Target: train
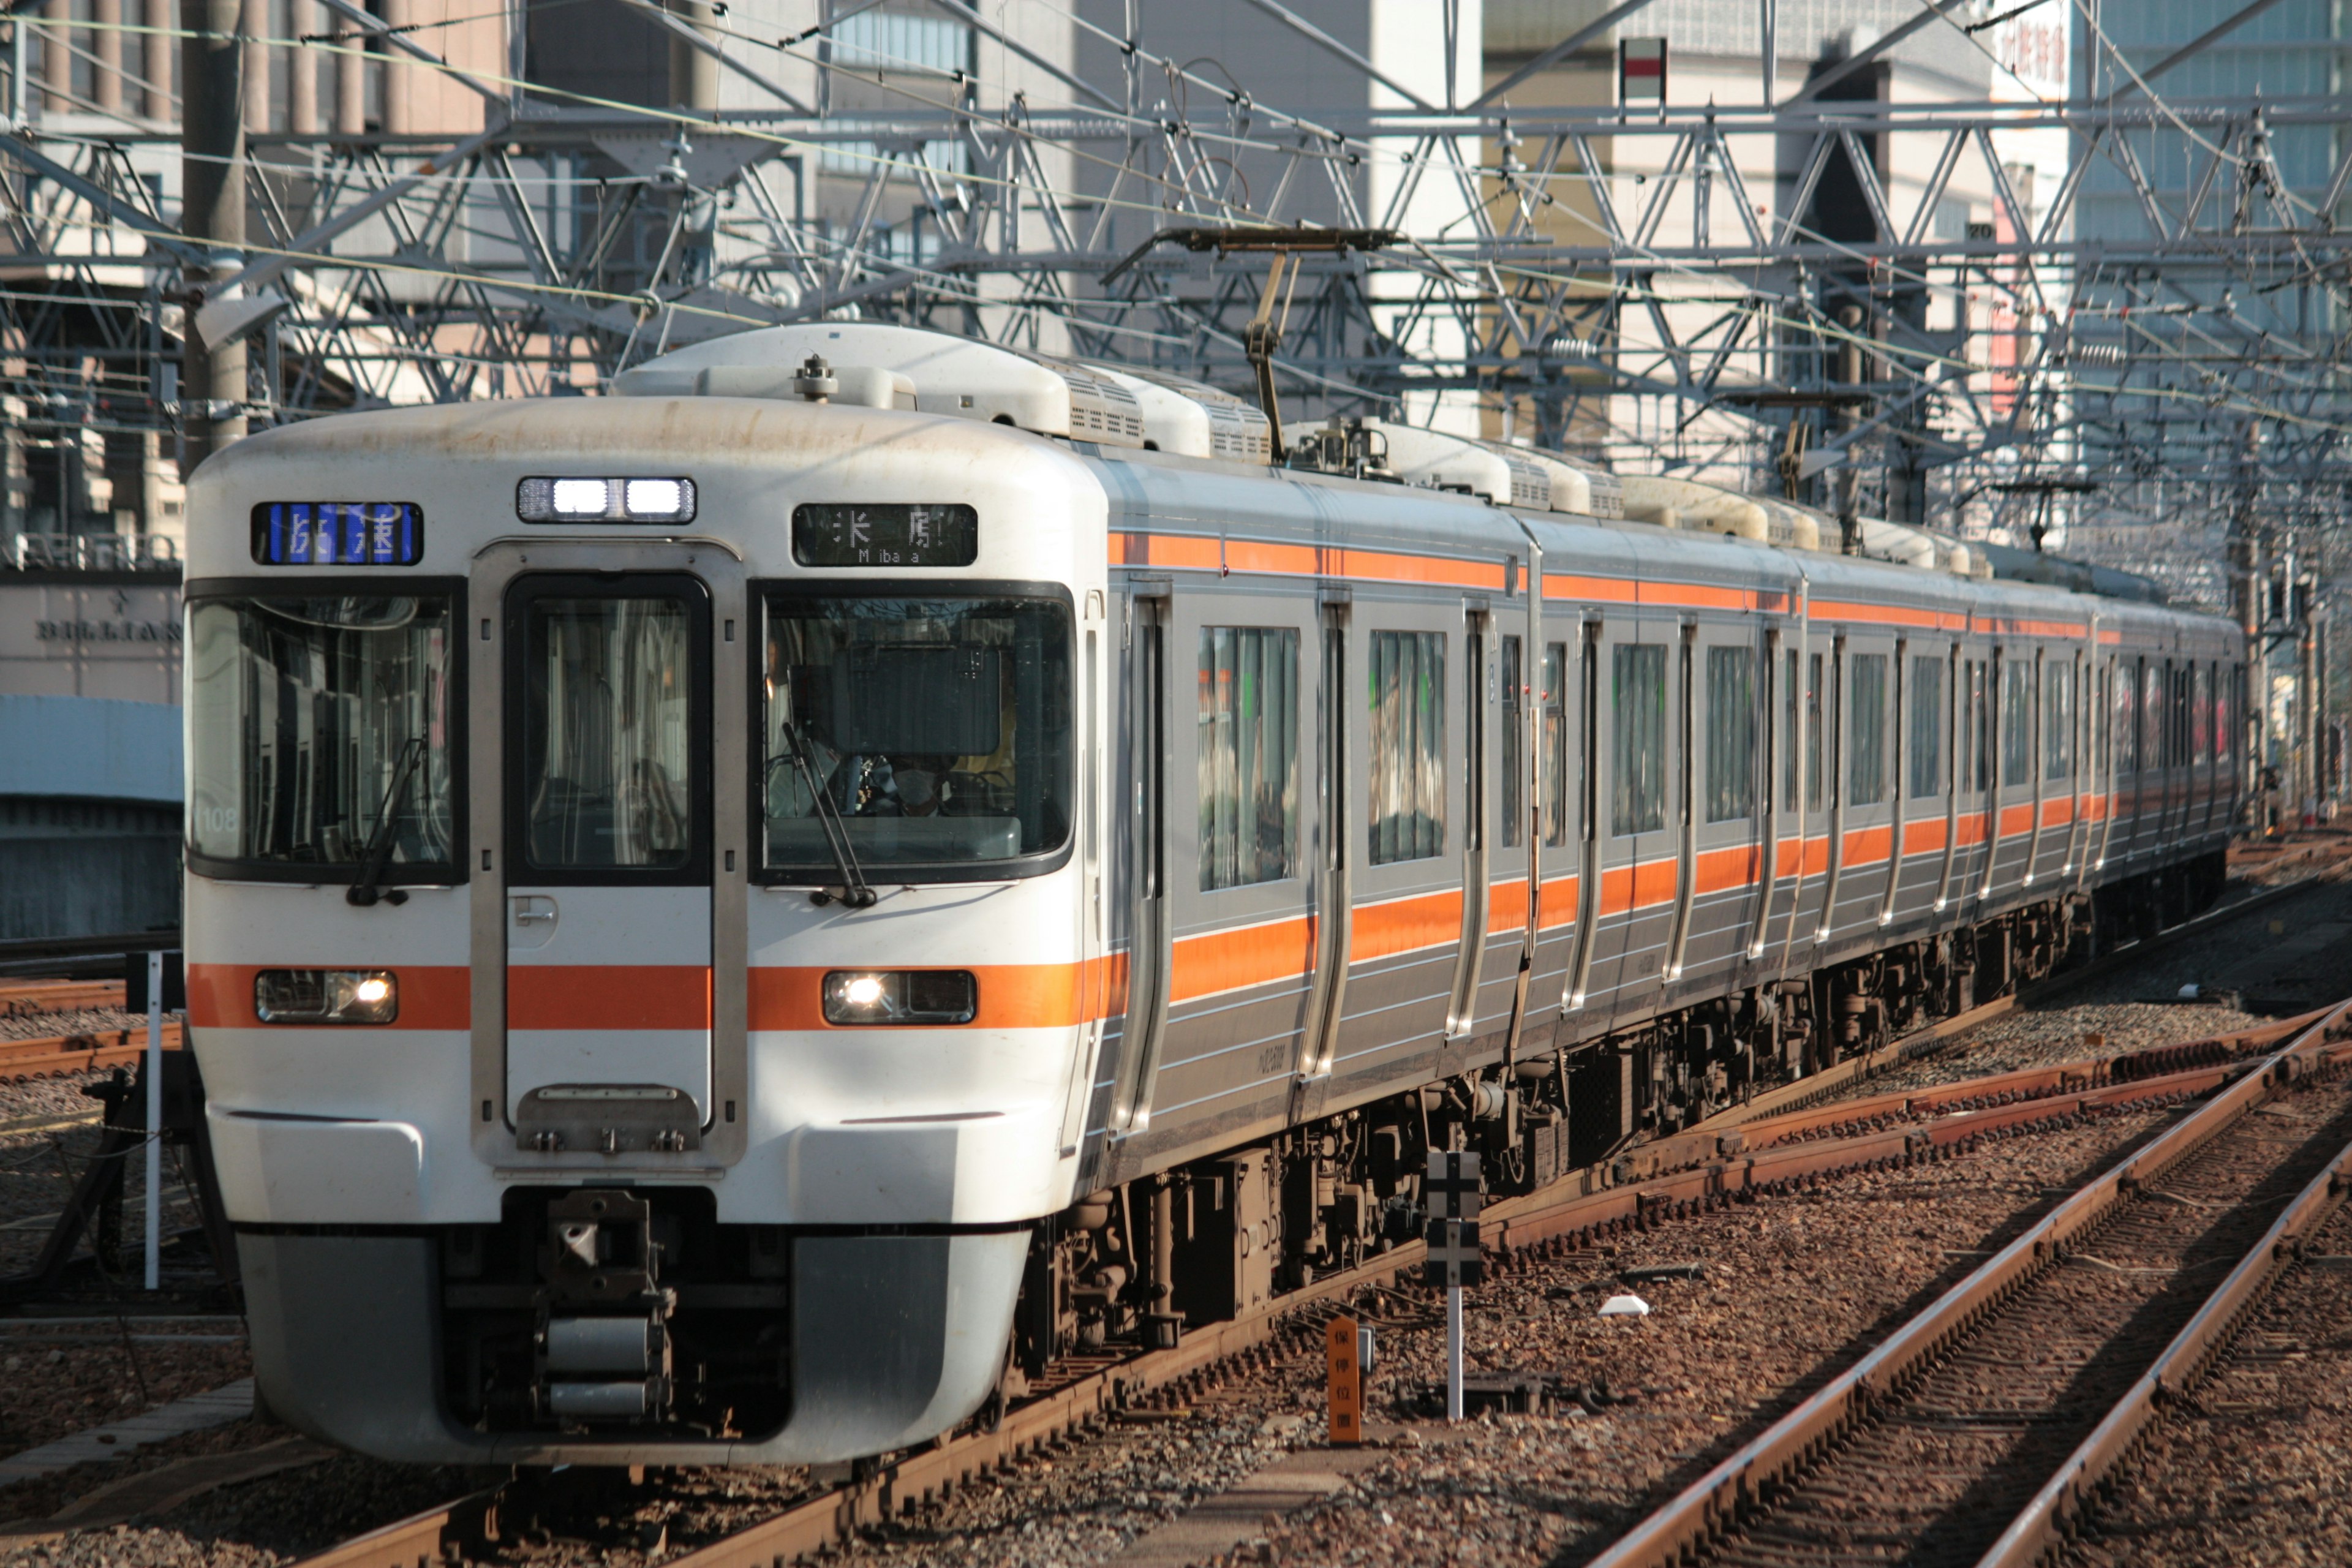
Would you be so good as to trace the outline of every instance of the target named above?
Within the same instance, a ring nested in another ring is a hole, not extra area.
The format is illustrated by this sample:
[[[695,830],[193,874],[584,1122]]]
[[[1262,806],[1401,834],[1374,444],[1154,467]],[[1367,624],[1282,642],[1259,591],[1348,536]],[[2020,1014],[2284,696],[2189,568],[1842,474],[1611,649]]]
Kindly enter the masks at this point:
[[[1991,578],[1958,542],[1885,525],[1877,554],[1785,503],[1702,504],[1529,448],[1341,418],[1280,443],[1260,408],[1193,381],[871,322],[813,321],[710,339],[620,374],[604,395],[352,412],[267,430],[212,456],[191,479],[185,603],[188,1019],[221,1197],[236,1232],[259,1400],[279,1418],[333,1444],[401,1461],[551,1464],[842,1463],[910,1447],[1001,1408],[1076,1358],[1163,1345],[1418,1237],[1426,1152],[1477,1149],[1492,1189],[1609,1179],[1622,1152],[2210,902],[2240,802],[2248,646],[2231,622],[2138,598]]]

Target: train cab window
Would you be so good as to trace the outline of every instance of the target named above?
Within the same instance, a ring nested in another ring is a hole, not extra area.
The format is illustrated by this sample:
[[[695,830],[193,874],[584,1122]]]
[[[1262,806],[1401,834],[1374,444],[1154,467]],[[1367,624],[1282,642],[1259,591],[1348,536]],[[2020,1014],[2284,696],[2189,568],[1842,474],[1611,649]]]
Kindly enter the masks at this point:
[[[1909,791],[1914,799],[1937,795],[1942,789],[1942,745],[1945,725],[1943,684],[1946,660],[1937,656],[1916,656],[1912,658],[1906,749],[1909,760]]]
[[[762,785],[763,867],[790,879],[837,880],[836,833],[866,870],[887,866],[898,877],[915,868],[935,879],[1007,875],[1004,863],[1060,850],[1067,842],[1073,812],[1071,606],[1057,598],[797,592],[770,597],[765,650]]]
[[[1445,636],[1435,632],[1373,632],[1369,671],[1370,859],[1376,866],[1438,856],[1444,851],[1448,768],[1445,748]]]
[[[257,596],[199,599],[189,608],[189,853],[194,868],[227,874],[298,874],[306,880],[344,879],[377,856],[399,880],[456,878],[453,611],[448,599],[425,596]]]
[[[1848,668],[1849,697],[1848,800],[1851,805],[1876,804],[1885,796],[1885,782],[1887,701],[1886,655],[1861,654],[1851,657]]]
[[[2046,667],[2043,713],[2043,762],[2045,777],[2053,780],[2067,778],[2073,773],[2074,709],[2074,669],[2070,663],[2053,662]]]
[[[1621,646],[1612,650],[1612,705],[1614,727],[1612,831],[1618,836],[1663,830],[1666,798],[1666,650],[1663,646]]]
[[[2022,658],[2005,660],[2000,666],[2000,782],[2005,786],[2032,782],[2032,750],[2033,666]]]
[[[1542,829],[1546,847],[1565,847],[1572,831],[1581,831],[1579,813],[1571,808],[1571,773],[1569,746],[1567,644],[1554,642],[1546,646],[1543,662],[1539,737],[1544,771],[1541,783]],[[1576,790],[1574,799],[1580,804],[1583,792]],[[1582,765],[1591,766],[1591,757],[1584,757]]]
[[[1711,823],[1750,817],[1754,810],[1757,727],[1755,652],[1746,647],[1710,647],[1706,653],[1707,752],[1706,766],[1707,820]]]
[[[1296,875],[1299,821],[1298,632],[1288,628],[1203,626],[1200,631],[1198,720],[1199,888],[1209,891],[1281,879]]]

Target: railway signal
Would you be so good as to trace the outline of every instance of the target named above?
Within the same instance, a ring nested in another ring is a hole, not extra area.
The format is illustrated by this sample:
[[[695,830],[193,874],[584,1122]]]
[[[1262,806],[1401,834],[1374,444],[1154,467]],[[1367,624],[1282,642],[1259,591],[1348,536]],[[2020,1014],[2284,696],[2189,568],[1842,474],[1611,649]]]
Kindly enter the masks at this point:
[[[1447,1338],[1447,1420],[1461,1421],[1464,1411],[1464,1351],[1463,1288],[1484,1282],[1477,1220],[1480,1200],[1479,1156],[1475,1152],[1431,1151],[1423,1193],[1428,1205],[1425,1279],[1431,1286],[1445,1289]]]

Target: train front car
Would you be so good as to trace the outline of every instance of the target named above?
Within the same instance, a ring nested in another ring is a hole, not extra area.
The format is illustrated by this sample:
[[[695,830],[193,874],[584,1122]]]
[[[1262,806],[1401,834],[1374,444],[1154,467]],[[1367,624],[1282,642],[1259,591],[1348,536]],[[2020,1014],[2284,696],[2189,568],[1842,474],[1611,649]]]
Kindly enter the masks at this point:
[[[239,1242],[260,1392],[278,1415],[335,1443],[400,1460],[799,1463],[866,1455],[929,1437],[971,1413],[997,1385],[1032,1222],[1068,1205],[1107,972],[1084,909],[1103,595],[1104,496],[1066,448],[968,418],[785,400],[635,396],[352,414],[257,435],[206,462],[191,487],[188,903],[191,1013],[217,1166]]]

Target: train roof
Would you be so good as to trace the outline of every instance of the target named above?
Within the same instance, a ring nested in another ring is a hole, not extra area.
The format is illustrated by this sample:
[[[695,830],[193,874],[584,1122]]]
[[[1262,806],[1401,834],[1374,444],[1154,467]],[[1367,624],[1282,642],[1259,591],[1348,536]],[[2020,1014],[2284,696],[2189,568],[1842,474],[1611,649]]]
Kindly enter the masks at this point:
[[[1934,571],[1634,522],[1518,508],[1488,499],[1399,483],[1036,434],[1013,425],[894,406],[823,405],[773,396],[643,395],[624,397],[541,398],[364,411],[276,427],[224,449],[198,470],[197,495],[226,489],[257,500],[267,489],[312,494],[322,460],[352,488],[431,485],[442,516],[478,510],[478,491],[461,502],[447,488],[451,464],[493,465],[506,487],[535,471],[726,473],[761,489],[780,461],[803,475],[920,441],[926,466],[1012,501],[1026,487],[1087,478],[1105,494],[1114,531],[1154,529],[1390,551],[1436,551],[1499,562],[1524,556],[1530,534],[1543,545],[1548,575],[1660,582],[2004,616],[2029,621],[2098,619],[2104,626],[2231,627],[2223,617],[2084,593],[2063,582],[1978,581]],[[226,574],[246,560],[242,537],[233,545],[191,539],[191,574]],[[467,552],[443,531],[431,565],[461,572]]]

